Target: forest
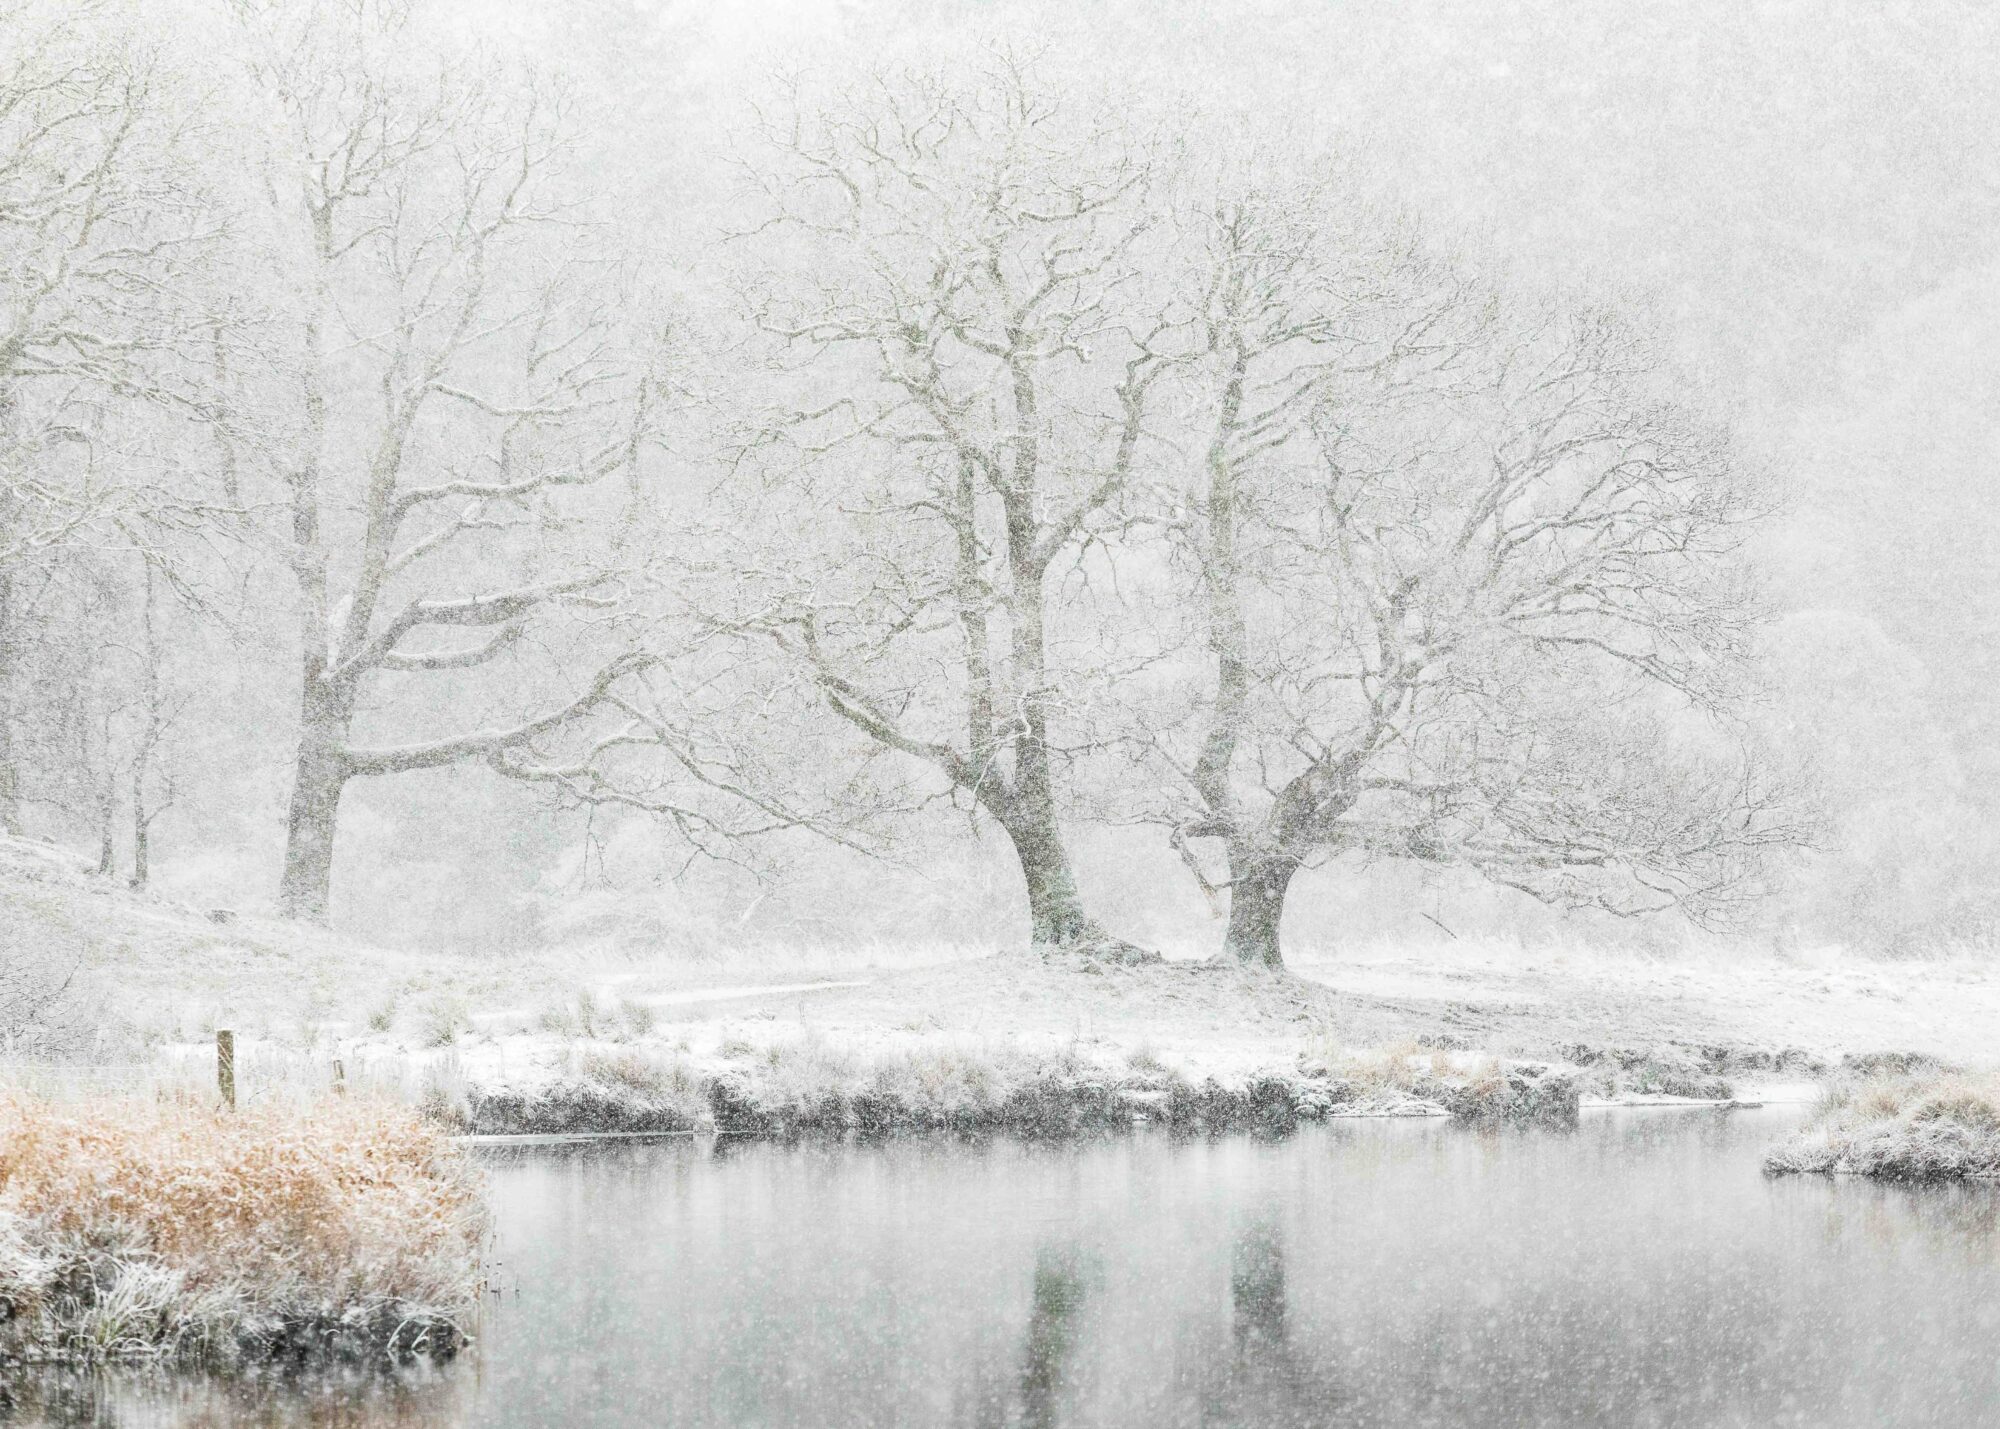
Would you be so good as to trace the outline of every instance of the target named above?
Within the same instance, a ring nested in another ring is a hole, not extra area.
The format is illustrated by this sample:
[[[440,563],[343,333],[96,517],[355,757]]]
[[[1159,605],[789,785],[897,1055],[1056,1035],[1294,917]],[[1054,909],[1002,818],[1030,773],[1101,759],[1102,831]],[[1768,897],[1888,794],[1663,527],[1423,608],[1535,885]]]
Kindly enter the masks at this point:
[[[1990,501],[1945,534],[1896,506],[1898,441],[1938,441],[1893,387],[1795,451],[1680,342],[1659,298],[1539,268],[1399,189],[1377,153],[1336,131],[1309,145],[1200,95],[1083,76],[1060,52],[969,35],[839,72],[769,65],[714,115],[648,87],[636,118],[588,45],[545,63],[515,26],[482,34],[449,5],[217,5],[197,52],[174,7],[14,5],[3,86],[0,827],[94,852],[104,875],[186,897],[462,948],[561,938],[603,920],[703,941],[1019,938],[1125,954],[1161,946],[1274,963],[1293,880],[1296,927],[1533,929],[1580,908],[1609,939],[1739,936],[1910,951],[1963,946],[1991,929],[1991,696],[1957,630],[1989,593],[1913,612],[1904,595],[1931,539],[1946,579],[1974,556]],[[1876,527],[1868,555],[1813,556],[1840,525]]]

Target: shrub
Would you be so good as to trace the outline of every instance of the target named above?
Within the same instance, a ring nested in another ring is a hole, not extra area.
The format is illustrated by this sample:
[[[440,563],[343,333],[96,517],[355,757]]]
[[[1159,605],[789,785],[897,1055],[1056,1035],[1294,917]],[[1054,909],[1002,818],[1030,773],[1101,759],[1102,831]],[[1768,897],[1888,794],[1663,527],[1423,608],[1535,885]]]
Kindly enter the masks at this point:
[[[1301,1070],[1307,1074],[1344,1082],[1376,1095],[1428,1096],[1437,1093],[1449,1059],[1426,1049],[1415,1039],[1405,1040],[1375,1052],[1346,1050],[1330,1036],[1321,1035],[1308,1039],[1299,1059]]]
[[[592,1051],[584,1053],[581,1070],[588,1081],[622,1092],[650,1105],[675,1109],[696,1120],[706,1104],[699,1075],[683,1055],[652,1056],[629,1052],[611,1053]]]
[[[1503,1068],[1497,1065],[1485,1068],[1464,1085],[1451,1087],[1443,1093],[1443,1104],[1456,1118],[1479,1123],[1504,1122],[1573,1128],[1578,1122],[1580,1098],[1576,1077],[1542,1066],[1525,1063]]]

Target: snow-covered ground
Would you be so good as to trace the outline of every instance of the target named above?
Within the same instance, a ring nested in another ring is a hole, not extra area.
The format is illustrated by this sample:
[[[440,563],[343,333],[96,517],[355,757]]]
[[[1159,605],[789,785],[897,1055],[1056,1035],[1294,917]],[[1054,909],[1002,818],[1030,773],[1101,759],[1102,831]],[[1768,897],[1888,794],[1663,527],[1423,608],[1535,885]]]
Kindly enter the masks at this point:
[[[589,1049],[631,1049],[718,1067],[806,1037],[875,1055],[924,1046],[1060,1050],[1115,1068],[1138,1060],[1224,1078],[1314,1055],[1377,1056],[1382,1049],[1568,1060],[1576,1047],[1695,1056],[1712,1047],[1738,1057],[1795,1053],[1768,1072],[1733,1072],[1740,1094],[1797,1093],[1800,1060],[1878,1051],[1917,1052],[1977,1066],[2000,1062],[2000,959],[1913,963],[1870,962],[1831,949],[1784,958],[1741,951],[1659,957],[1471,939],[1303,952],[1286,978],[1203,963],[1102,967],[1005,948],[752,949],[728,958],[610,956],[578,948],[487,959],[384,949],[274,920],[228,915],[131,894],[44,845],[0,839],[0,912],[9,956],[77,966],[100,1059],[203,1067],[217,1027],[238,1033],[245,1078],[322,1080],[337,1060],[348,1077],[526,1086],[568,1076]]]

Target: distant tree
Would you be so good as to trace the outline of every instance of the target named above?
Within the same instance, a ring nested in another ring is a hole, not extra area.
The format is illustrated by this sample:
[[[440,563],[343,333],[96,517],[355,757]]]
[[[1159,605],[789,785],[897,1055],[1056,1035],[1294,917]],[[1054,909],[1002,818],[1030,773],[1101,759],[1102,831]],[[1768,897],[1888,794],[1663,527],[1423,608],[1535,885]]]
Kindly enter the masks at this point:
[[[1177,296],[1156,283],[1167,167],[1162,148],[1107,109],[1057,101],[1020,69],[998,60],[962,81],[902,75],[830,101],[801,99],[765,126],[747,172],[765,214],[738,242],[753,255],[747,301],[761,340],[769,404],[748,441],[727,496],[741,511],[733,576],[709,612],[717,630],[764,641],[815,687],[830,712],[877,747],[908,759],[1005,835],[1021,870],[1035,943],[1104,950],[1123,947],[1087,912],[1062,829],[1068,768],[1100,745],[1102,712],[1146,652],[1111,641],[1094,613],[1117,602],[1107,562],[1121,532],[1142,517],[1150,432],[1175,338]]]
[[[1548,901],[1630,914],[1678,907],[1699,918],[1719,917],[1750,894],[1761,855],[1804,835],[1795,803],[1747,751],[1729,716],[1745,697],[1745,660],[1758,609],[1739,548],[1760,508],[1722,433],[1676,403],[1644,345],[1603,312],[1483,292],[1412,244],[1343,224],[1323,193],[1245,195],[1193,208],[1205,348],[1190,385],[1209,425],[1181,547],[1198,580],[1210,667],[1175,763],[1191,801],[1174,834],[1200,872],[1195,841],[1220,843],[1229,898],[1228,955],[1277,966],[1285,896],[1300,868],[1344,855],[1408,857],[1464,867]]]
[[[289,916],[327,917],[339,807],[349,781],[480,761],[511,772],[537,768],[535,752],[615,704],[650,662],[615,630],[629,572],[610,547],[616,500],[592,489],[634,467],[654,420],[646,362],[623,338],[616,273],[590,250],[589,227],[558,186],[566,145],[562,95],[528,77],[441,58],[434,40],[410,33],[406,7],[381,3],[300,8],[244,3],[248,78],[277,111],[249,128],[268,137],[260,178],[274,205],[262,230],[278,291],[244,319],[259,347],[233,362],[232,466],[275,485],[284,515],[283,549],[298,590],[299,724],[280,901]]]
[[[200,117],[173,75],[103,6],[0,2],[0,832],[20,829],[24,739],[38,768],[46,768],[54,710],[99,675],[77,629],[60,624],[101,601],[121,551],[137,552],[147,570],[172,572],[171,537],[205,522],[204,497],[161,453],[157,426],[193,416],[199,395],[187,362],[204,337],[200,273],[217,233],[214,211],[193,173]],[[23,678],[31,653],[36,677]]]

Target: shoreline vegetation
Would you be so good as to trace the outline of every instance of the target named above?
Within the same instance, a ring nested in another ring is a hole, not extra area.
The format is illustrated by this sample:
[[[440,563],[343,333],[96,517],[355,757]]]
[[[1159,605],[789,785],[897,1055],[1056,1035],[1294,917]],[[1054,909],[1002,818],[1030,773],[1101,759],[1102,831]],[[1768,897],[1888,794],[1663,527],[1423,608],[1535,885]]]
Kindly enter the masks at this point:
[[[1920,1057],[1866,1069],[1866,1074],[1839,1079],[1830,1084],[1804,1129],[1766,1158],[1766,1171],[1775,1174],[1823,1173],[1902,1181],[2000,1180],[2000,1073],[1968,1073]]]
[[[481,1249],[488,1229],[481,1180],[471,1160],[442,1130],[411,1108],[373,1097],[284,1103],[236,1112],[186,1102],[104,1097],[67,1105],[15,1095],[0,1096],[0,1361],[77,1364],[139,1359],[224,1366],[277,1359],[450,1357],[466,1343],[482,1290]]]
[[[425,1098],[428,1115],[473,1136],[708,1133],[772,1139],[827,1133],[874,1135],[932,1131],[1052,1138],[1160,1125],[1180,1133],[1285,1133],[1303,1123],[1342,1117],[1447,1116],[1475,1124],[1574,1125],[1586,1095],[1730,1105],[1734,1084],[1714,1072],[1670,1066],[1649,1055],[1599,1053],[1597,1068],[1495,1057],[1407,1043],[1381,1051],[1348,1052],[1309,1040],[1293,1065],[1227,1073],[1175,1067],[1142,1046],[1115,1067],[1065,1048],[1049,1052],[941,1041],[870,1051],[809,1031],[762,1048],[737,1047],[726,1066],[705,1066],[684,1055],[612,1048],[587,1050],[562,1074],[536,1087],[432,1087]]]

